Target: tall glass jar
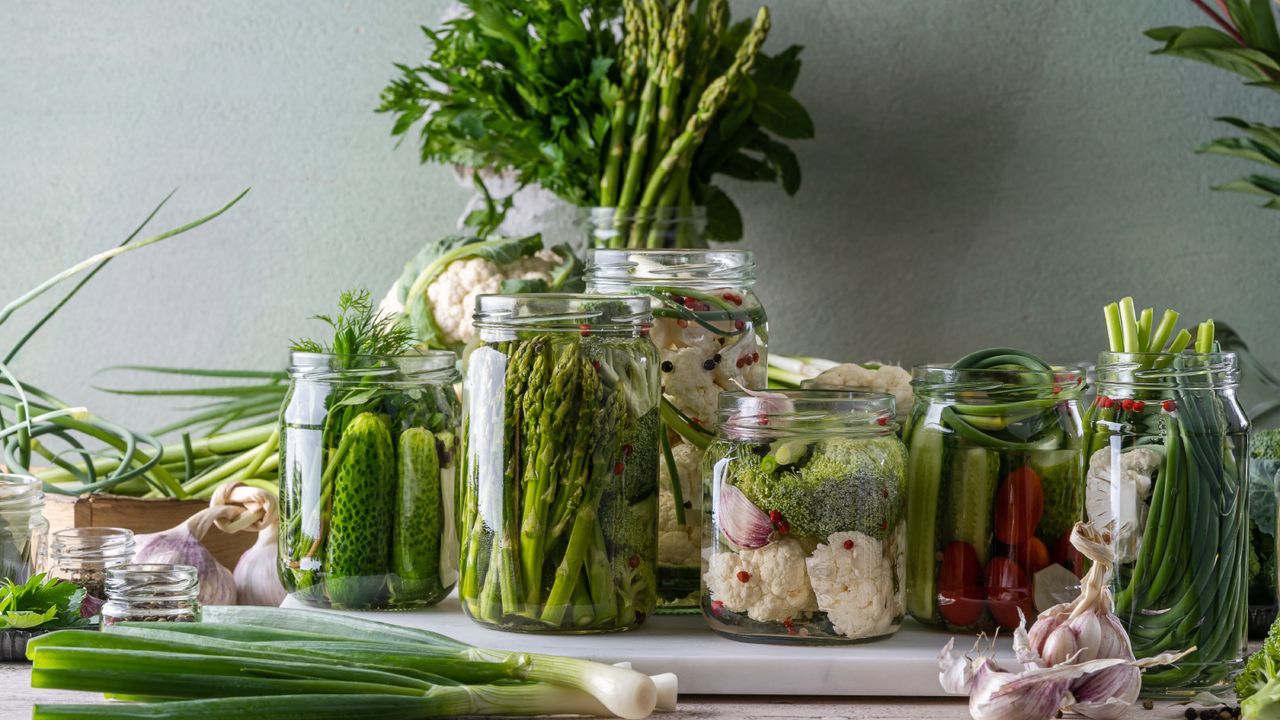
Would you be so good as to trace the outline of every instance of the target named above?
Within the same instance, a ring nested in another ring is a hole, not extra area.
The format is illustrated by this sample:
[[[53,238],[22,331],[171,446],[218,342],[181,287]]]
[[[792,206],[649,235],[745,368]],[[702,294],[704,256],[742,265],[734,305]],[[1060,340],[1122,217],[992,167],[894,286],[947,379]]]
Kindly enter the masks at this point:
[[[42,513],[44,502],[43,486],[38,479],[25,475],[0,473],[0,582],[7,579],[19,584],[24,583],[34,574],[44,567],[47,550],[48,523]]]
[[[457,546],[454,491],[459,405],[454,386],[459,377],[452,352],[435,351],[393,357],[349,356],[294,352],[290,369],[291,383],[281,413],[279,558],[283,585],[296,599],[313,606],[351,609],[424,607],[438,602],[450,592],[457,578]]]
[[[50,572],[54,577],[69,581],[85,589],[86,594],[99,600],[106,600],[106,576],[111,569],[131,563],[135,552],[134,533],[129,529],[105,527],[66,528],[53,533],[50,548]]]
[[[1020,609],[1027,618],[1078,595],[1083,560],[1070,543],[1071,528],[1083,517],[1084,441],[1079,399],[1085,381],[1082,369],[1074,367],[1047,370],[996,368],[957,368],[947,365],[930,365],[913,368],[915,402],[905,437],[909,450],[907,523],[910,532],[907,561],[907,609],[920,623],[964,631],[1018,628]]]
[[[706,249],[708,245],[708,230],[705,210],[700,207],[659,207],[646,210],[622,210],[612,207],[597,207],[583,209],[580,221],[586,228],[587,246],[592,248],[669,250],[676,249]]]
[[[1235,353],[1102,353],[1098,366],[1098,394],[1092,412],[1086,503],[1089,522],[1109,534],[1118,559],[1113,584],[1117,614],[1131,638],[1135,655],[1140,658],[1171,650],[1198,649],[1173,668],[1155,668],[1143,674],[1144,693],[1170,694],[1219,689],[1240,666],[1247,644],[1248,512],[1247,472],[1249,422],[1236,396],[1240,374]]]
[[[129,564],[108,570],[106,583],[108,599],[101,611],[102,622],[104,626],[125,622],[200,622],[201,610],[198,600],[199,586],[198,570],[193,566],[165,564]]]
[[[659,390],[657,351],[648,338],[652,319],[646,297],[537,294],[478,296],[475,315],[478,338],[466,355],[463,474],[461,512],[462,561],[459,594],[464,611],[476,622],[502,630],[584,633],[624,630],[638,626],[654,608],[655,588]]]
[[[654,324],[651,335],[660,355],[663,425],[659,488],[659,597],[664,609],[696,611],[698,597],[701,535],[700,469],[703,453],[715,432],[718,395],[723,391],[764,389],[767,385],[767,319],[764,307],[754,293],[755,265],[751,252],[738,250],[679,250],[667,251],[593,250],[588,252],[586,276],[589,291],[605,293],[633,293],[648,296],[653,302]]]
[[[892,395],[849,391],[794,390],[764,393],[728,392],[719,397],[720,432],[707,452],[704,466],[705,494],[702,612],[715,632],[737,640],[815,644],[844,644],[888,636],[896,631],[904,615],[906,448],[897,435],[895,401]]]

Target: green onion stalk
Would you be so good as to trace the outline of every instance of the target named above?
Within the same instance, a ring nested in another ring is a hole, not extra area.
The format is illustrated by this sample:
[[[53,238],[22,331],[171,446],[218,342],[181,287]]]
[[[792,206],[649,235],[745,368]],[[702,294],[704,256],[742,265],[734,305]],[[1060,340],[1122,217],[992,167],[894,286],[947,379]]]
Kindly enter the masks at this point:
[[[941,561],[954,561],[944,551],[967,545],[979,564],[990,564],[1006,546],[1038,544],[1048,550],[1057,547],[1083,513],[1083,444],[1076,403],[1084,380],[1081,371],[1054,367],[1028,352],[1007,348],[993,348],[969,354],[949,366],[919,366],[915,372],[916,401],[904,436],[909,448],[907,520],[910,535],[906,564],[907,610],[922,623],[963,628],[1017,627],[1017,607],[1032,615],[1030,577],[1040,567],[1020,567],[1002,579],[1007,587],[986,587],[985,596],[970,596],[974,588],[940,587]],[[1012,497],[1042,497],[1042,502],[1019,503],[1022,514],[1002,512],[998,491]],[[1005,564],[1029,561],[1013,553]]]
[[[184,441],[182,453],[164,444],[153,434],[133,430],[63,401],[51,394],[19,379],[12,366],[20,350],[92,278],[118,256],[188,232],[216,218],[236,204],[247,193],[247,189],[222,208],[192,222],[147,238],[138,237],[172,195],[163,199],[130,235],[114,248],[99,253],[59,272],[0,309],[0,325],[10,319],[19,309],[70,278],[85,272],[80,281],[34,324],[6,352],[0,364],[0,441],[4,464],[12,471],[33,473],[42,478],[47,492],[66,495],[126,489],[136,493],[148,492],[161,497],[184,498],[195,495],[186,485],[198,468],[209,469],[214,452],[186,451],[186,446],[193,445],[189,438]]]
[[[596,632],[632,628],[653,611],[656,540],[658,429],[656,354],[648,340],[600,330],[538,333],[477,348],[469,358],[461,497],[461,559],[459,595],[471,618],[500,628],[539,631]]]
[[[628,669],[564,657],[477,648],[438,634],[324,612],[270,608],[209,606],[201,623],[121,623],[93,633],[63,631],[41,636],[28,645],[33,687],[98,692],[125,703],[85,705],[37,704],[32,715],[35,719],[182,718],[189,720],[234,718],[272,720],[336,716],[377,719],[503,715],[542,715],[567,714],[647,718],[674,681],[672,676],[649,677]]]
[[[1149,657],[1177,646],[1198,648],[1175,668],[1143,675],[1146,690],[1167,692],[1219,687],[1240,661],[1247,632],[1247,564],[1248,516],[1244,474],[1247,467],[1247,423],[1231,392],[1221,392],[1223,380],[1230,385],[1233,369],[1222,364],[1230,359],[1217,354],[1212,319],[1198,324],[1194,335],[1186,329],[1174,333],[1179,314],[1170,310],[1149,330],[1152,311],[1137,312],[1130,297],[1104,308],[1112,355],[1100,361],[1100,392],[1089,412],[1090,453],[1114,453],[1117,446],[1121,456],[1108,455],[1108,465],[1116,467],[1125,453],[1142,448],[1155,450],[1163,460],[1155,472],[1149,497],[1138,497],[1139,527],[1135,557],[1118,565],[1114,585],[1117,614],[1129,634],[1137,658]]]

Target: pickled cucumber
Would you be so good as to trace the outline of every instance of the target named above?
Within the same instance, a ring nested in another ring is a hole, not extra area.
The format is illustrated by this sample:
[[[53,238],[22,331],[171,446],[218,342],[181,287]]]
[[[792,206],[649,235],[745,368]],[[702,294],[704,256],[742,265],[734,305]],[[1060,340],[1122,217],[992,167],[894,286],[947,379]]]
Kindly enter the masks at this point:
[[[442,534],[442,505],[440,475],[440,460],[434,435],[424,427],[414,427],[403,431],[398,440],[397,478],[393,532],[391,550],[392,596],[397,604],[434,601],[444,594],[439,574],[440,541]]]
[[[350,443],[335,477],[325,562],[326,588],[330,602],[336,606],[359,608],[375,602],[383,590],[387,570],[393,511],[393,497],[396,475],[393,446],[388,422],[379,415],[365,411],[355,416],[343,431],[344,440]]]

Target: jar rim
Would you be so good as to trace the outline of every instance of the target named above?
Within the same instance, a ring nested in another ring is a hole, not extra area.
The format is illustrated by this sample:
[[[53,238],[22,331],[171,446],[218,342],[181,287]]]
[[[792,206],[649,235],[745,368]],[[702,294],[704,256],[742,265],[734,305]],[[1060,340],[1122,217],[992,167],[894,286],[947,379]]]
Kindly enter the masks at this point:
[[[653,324],[650,298],[642,295],[622,295],[575,293],[518,293],[514,294],[485,294],[476,296],[473,323],[477,330],[508,329],[520,329],[546,331],[595,331],[608,332],[623,331],[630,333]]]
[[[688,207],[670,206],[661,206],[623,210],[615,206],[579,206],[578,215],[594,224],[609,222],[641,220],[671,223],[684,222],[704,222],[707,214],[705,206],[696,205]]]
[[[895,395],[857,390],[817,389],[805,388],[761,391],[738,390],[721,392],[718,401],[718,414],[721,426],[737,438],[752,439],[795,433],[873,434],[882,435],[894,433],[898,430]]]
[[[1117,352],[1103,352],[1099,354],[1096,373],[1099,386],[1118,387],[1136,389],[1167,389],[1174,387],[1204,390],[1237,388],[1240,380],[1239,355],[1234,352],[1214,352],[1204,353],[1184,351],[1180,353],[1162,352],[1133,353]]]
[[[0,510],[11,510],[36,508],[43,503],[44,494],[42,481],[31,475],[19,473],[6,473],[0,473]]]
[[[434,378],[442,382],[453,382],[453,378],[457,373],[457,355],[451,350],[424,349],[396,355],[353,354],[295,351],[291,352],[289,374],[293,379],[324,380],[339,380],[349,378],[364,378],[373,375],[402,375],[414,380],[430,380]],[[349,366],[344,364],[344,360],[354,361]]]
[[[586,280],[597,284],[620,284],[636,282],[652,285],[659,284],[677,287],[705,286],[720,283],[748,286],[754,285],[756,265],[753,251],[740,249],[631,249],[591,248],[586,251]]]
[[[952,364],[924,364],[913,366],[911,385],[919,395],[934,396],[956,395],[962,393],[999,396],[1048,393],[1070,399],[1080,394],[1084,390],[1086,371],[1082,366],[1052,364],[1049,371],[1021,369],[955,368]]]
[[[134,534],[132,530],[115,527],[81,527],[60,529],[51,534],[51,551],[77,556],[82,553],[95,554],[112,550],[131,550],[134,546]]]

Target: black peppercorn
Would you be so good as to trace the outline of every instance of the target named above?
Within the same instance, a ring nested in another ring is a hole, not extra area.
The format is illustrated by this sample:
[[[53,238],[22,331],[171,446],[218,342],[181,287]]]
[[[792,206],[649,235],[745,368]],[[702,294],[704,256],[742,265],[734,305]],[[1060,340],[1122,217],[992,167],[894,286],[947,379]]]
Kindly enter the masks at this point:
[[[714,363],[718,364],[722,362],[722,357],[720,353],[716,353],[713,357]]]
[[[1202,709],[1199,714],[1200,720],[1217,720],[1217,713],[1210,709]]]
[[[1152,710],[1154,707],[1154,703],[1152,700],[1148,699],[1143,701],[1142,705],[1145,710]]]
[[[716,361],[713,359],[708,359],[704,361],[703,366],[704,370],[711,371],[715,369],[716,365]]]
[[[1184,718],[1187,720],[1195,720],[1198,716],[1197,712],[1192,708],[1187,708],[1184,713]]]
[[[674,368],[674,365],[670,360],[661,362],[661,370],[668,373],[672,372]]]
[[[687,509],[691,509],[692,505],[691,501],[686,500],[685,502],[684,500],[683,506]]]

